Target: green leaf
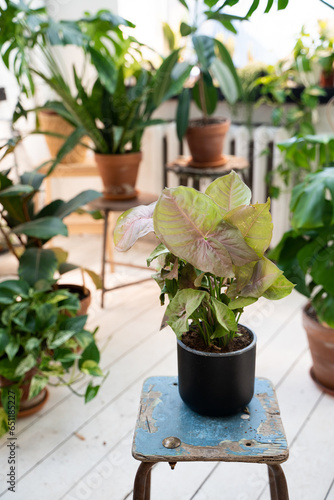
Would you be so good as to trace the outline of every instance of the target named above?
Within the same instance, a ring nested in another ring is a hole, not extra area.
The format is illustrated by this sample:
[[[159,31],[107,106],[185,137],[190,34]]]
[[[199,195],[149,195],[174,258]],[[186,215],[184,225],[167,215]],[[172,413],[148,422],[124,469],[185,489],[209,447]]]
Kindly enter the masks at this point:
[[[266,9],[265,9],[264,13],[268,13],[271,9],[273,5],[274,1],[275,0],[268,0]]]
[[[84,205],[100,197],[101,197],[101,193],[97,191],[91,189],[82,192],[67,202],[61,205],[56,211],[54,215],[62,219],[78,209]]]
[[[235,316],[231,309],[225,304],[213,297],[211,298],[212,305],[215,313],[215,317],[219,324],[225,329],[230,332],[236,332],[238,328],[235,318]]]
[[[189,318],[200,305],[205,298],[209,298],[209,294],[204,291],[189,289],[185,289],[177,292],[177,293],[167,307],[165,315],[167,319],[167,323],[173,330],[176,334],[178,338],[181,338],[183,333],[187,332],[189,329]]]
[[[289,0],[278,0],[278,10],[283,10],[287,7]]]
[[[233,171],[229,174],[221,177],[212,182],[208,187],[205,192],[222,210],[224,215],[240,205],[247,205],[250,203],[251,195],[251,191],[235,172]]]
[[[265,257],[264,257],[255,264],[251,278],[249,283],[241,290],[240,295],[246,297],[250,297],[259,298],[267,291],[269,287],[273,285],[276,280],[282,275],[282,271],[273,263]]]
[[[11,292],[14,297],[19,296],[23,298],[27,298],[29,296],[29,292],[30,288],[27,282],[26,282],[22,280],[16,280],[18,279],[14,280],[7,280],[0,283],[0,291],[7,291]]]
[[[247,306],[252,304],[256,302],[259,299],[252,297],[239,297],[234,299],[233,299],[229,302],[228,306],[231,310],[242,309]]]
[[[92,341],[84,350],[81,355],[81,358],[79,364],[79,369],[81,369],[82,365],[85,361],[93,361],[97,364],[99,363],[100,359],[100,354],[98,349],[94,341]]]
[[[182,37],[183,37],[187,36],[193,32],[193,28],[186,23],[185,22],[181,22],[180,27],[180,32]]]
[[[73,337],[73,336],[77,334],[75,330],[63,330],[59,332],[54,336],[52,341],[47,344],[50,349],[54,349],[59,347],[66,343],[66,341]]]
[[[180,142],[181,142],[185,134],[188,127],[191,97],[190,88],[184,88],[180,95],[178,99],[178,104],[176,117],[176,121],[177,135]]]
[[[1,357],[9,341],[9,337],[8,333],[5,329],[1,328],[0,329],[0,355]]]
[[[283,298],[287,296],[293,291],[294,286],[283,274],[277,278],[269,288],[264,292],[263,297],[270,300],[278,300]]]
[[[293,227],[300,229],[308,229],[317,228],[323,226],[325,222],[327,213],[326,194],[328,190],[331,194],[331,208],[332,212],[331,217],[332,224],[334,221],[334,168],[325,168],[324,170],[308,175],[303,182],[293,188],[290,207],[293,213],[292,220]]]
[[[204,96],[205,108],[208,115],[211,115],[215,110],[217,105],[218,99],[218,95],[217,88],[213,84],[211,75],[207,72],[202,73],[203,77],[202,81],[203,85]],[[192,91],[193,98],[198,108],[202,111],[202,106],[200,94],[200,81],[197,81]]]
[[[311,275],[314,281],[317,285],[321,285],[326,292],[334,296],[334,250],[332,246],[328,246],[323,249],[316,255],[314,264],[311,269]]]
[[[204,70],[208,70],[215,59],[214,43],[214,39],[210,37],[203,35],[193,36],[192,40],[198,59],[200,65]]]
[[[84,349],[88,347],[94,340],[94,338],[91,333],[85,330],[82,331],[77,333],[76,333],[75,337],[81,348]]]
[[[43,240],[47,240],[54,237],[58,235],[67,236],[68,234],[67,226],[62,222],[60,218],[56,217],[44,217],[44,218],[33,220],[17,226],[12,230],[17,234],[24,234],[31,237],[38,238]]]
[[[96,362],[92,360],[88,360],[84,361],[81,367],[81,371],[84,373],[94,376],[96,376],[103,377],[104,375],[102,371]]]
[[[29,354],[20,362],[15,371],[15,375],[19,377],[23,376],[26,373],[34,367],[36,366],[37,362],[36,358],[31,354]]]
[[[95,398],[99,390],[100,386],[93,386],[90,382],[89,385],[87,387],[85,395],[85,403],[89,402],[90,401]]]
[[[233,277],[234,274],[232,264],[241,265],[258,259],[256,254],[245,242],[239,230],[222,220],[220,208],[210,197],[191,188],[181,186],[177,188],[169,188],[164,190],[157,203],[153,216],[155,233],[163,244],[176,256],[185,260],[201,271],[210,272],[216,276]]]
[[[238,93],[238,97],[242,96],[243,92],[242,85],[239,76],[237,72],[231,56],[225,45],[218,40],[215,40],[215,45],[218,49],[219,55],[221,60],[229,69],[234,79],[237,89]]]
[[[8,417],[3,407],[1,407],[0,410],[0,438],[5,435],[8,431]]]
[[[53,251],[48,249],[32,248],[28,248],[20,258],[19,269],[19,276],[26,281],[33,287],[38,281],[43,280],[51,281],[52,280],[59,264]]]
[[[270,199],[264,204],[258,204],[238,207],[225,214],[224,219],[235,226],[239,229],[247,244],[261,257],[269,247],[272,237],[273,226],[270,211]]]
[[[188,10],[189,10],[189,8],[185,0],[179,0],[180,3]]]
[[[165,255],[169,253],[169,251],[161,242],[151,253],[146,262],[147,262],[147,266],[150,266],[151,262],[157,258],[162,255]]]
[[[217,80],[220,88],[225,98],[229,104],[235,104],[238,99],[239,95],[239,90],[237,85],[233,74],[228,66],[224,62],[217,58],[212,61],[210,69],[213,75]]]
[[[128,210],[125,212],[118,218],[114,232],[114,240],[115,248],[119,251],[128,251],[138,239],[153,231],[153,221],[152,217],[156,205],[156,201],[147,206],[138,206]]]
[[[48,377],[46,376],[40,375],[36,375],[32,378],[30,386],[28,399],[31,399],[38,395],[44,389],[48,382]]]
[[[100,80],[103,86],[112,94],[115,92],[117,83],[118,73],[116,65],[112,60],[104,56],[97,50],[91,46],[90,46],[88,50],[91,56],[92,63],[95,67],[97,71]]]
[[[7,344],[5,348],[5,351],[8,357],[9,362],[10,361],[13,361],[20,348],[20,344],[17,338],[13,336],[10,336],[9,342]]]

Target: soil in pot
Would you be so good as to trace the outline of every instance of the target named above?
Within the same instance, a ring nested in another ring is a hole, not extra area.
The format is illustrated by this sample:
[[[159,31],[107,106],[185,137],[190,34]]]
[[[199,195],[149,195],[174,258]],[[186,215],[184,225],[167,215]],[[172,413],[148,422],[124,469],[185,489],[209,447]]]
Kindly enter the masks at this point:
[[[224,144],[225,136],[230,126],[230,121],[226,119],[214,119],[212,118],[207,121],[199,120],[191,120],[186,133],[186,137],[192,158],[189,163],[190,166],[204,168],[212,168],[221,166],[225,164],[226,160],[222,154]]]
[[[307,304],[303,310],[303,325],[306,331],[313,362],[313,366],[311,369],[311,375],[313,379],[318,385],[322,389],[330,394],[334,395],[334,329],[323,325],[319,323],[315,312],[311,305]]]
[[[104,187],[103,195],[105,199],[114,200],[126,200],[136,198],[138,193],[135,188],[140,163],[142,159],[142,152],[135,152],[137,153],[113,154],[99,154],[95,153],[95,159]]]
[[[190,347],[178,339],[178,358],[179,392],[182,399],[188,407],[199,414],[209,416],[222,416],[236,413],[244,408],[250,401],[254,395],[255,372],[256,337],[252,331],[240,325],[240,332],[245,339],[237,338],[244,345],[240,348],[237,342],[225,349],[219,351],[214,346],[210,352],[197,350]],[[185,342],[193,343],[192,334],[184,336]]]

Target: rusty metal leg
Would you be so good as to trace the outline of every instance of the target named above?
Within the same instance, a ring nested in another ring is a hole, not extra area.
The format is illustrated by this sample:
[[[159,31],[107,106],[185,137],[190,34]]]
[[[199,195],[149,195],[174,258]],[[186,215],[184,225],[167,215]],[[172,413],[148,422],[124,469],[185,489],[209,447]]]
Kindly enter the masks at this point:
[[[155,464],[155,462],[142,462],[139,467],[135,478],[133,494],[133,500],[150,500],[151,471],[152,468]]]
[[[269,482],[270,486],[271,500],[289,500],[288,490],[287,485],[286,479],[282,467],[278,464],[268,464]]]

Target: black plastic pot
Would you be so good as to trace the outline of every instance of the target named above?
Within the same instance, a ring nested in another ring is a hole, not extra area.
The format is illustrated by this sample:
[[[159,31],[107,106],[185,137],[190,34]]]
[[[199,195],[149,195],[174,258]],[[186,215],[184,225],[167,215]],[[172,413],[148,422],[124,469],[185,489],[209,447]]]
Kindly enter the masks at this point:
[[[222,416],[236,413],[245,407],[252,399],[254,392],[255,372],[256,338],[255,334],[247,328],[253,337],[252,343],[244,349],[229,353],[210,353],[198,351],[188,347],[179,340],[177,348],[178,356],[178,382],[180,396],[186,405],[199,414],[209,416]]]

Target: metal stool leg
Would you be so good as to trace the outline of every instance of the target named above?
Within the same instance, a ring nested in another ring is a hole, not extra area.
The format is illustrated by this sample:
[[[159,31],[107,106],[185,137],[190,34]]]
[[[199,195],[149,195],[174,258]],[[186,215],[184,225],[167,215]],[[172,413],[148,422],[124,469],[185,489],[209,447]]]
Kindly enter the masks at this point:
[[[109,211],[105,209],[104,217],[105,215],[104,226],[103,240],[102,257],[102,267],[101,276],[102,280],[101,301],[101,308],[105,307],[104,306],[104,295],[106,290],[105,283],[105,276],[106,254],[107,238],[108,234],[108,225]]]
[[[287,485],[286,479],[282,467],[278,464],[268,464],[269,482],[270,486],[271,500],[289,500],[288,490]]]
[[[142,462],[139,467],[136,474],[134,485],[133,496],[133,500],[150,500],[151,473],[151,469],[155,464],[155,462]]]

